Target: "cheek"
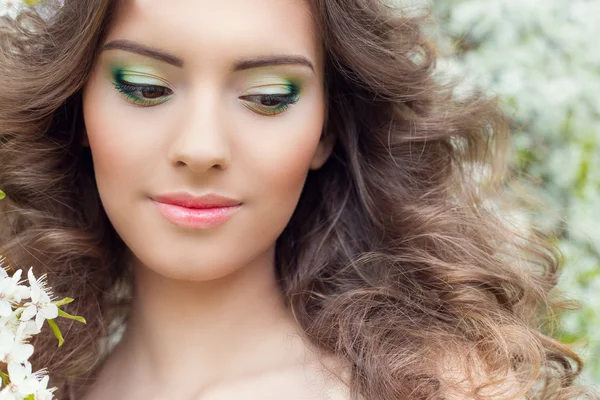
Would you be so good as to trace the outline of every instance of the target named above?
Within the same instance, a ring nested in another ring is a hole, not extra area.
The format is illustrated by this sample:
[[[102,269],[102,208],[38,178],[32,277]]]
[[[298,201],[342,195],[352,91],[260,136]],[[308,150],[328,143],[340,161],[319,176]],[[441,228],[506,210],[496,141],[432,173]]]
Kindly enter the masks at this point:
[[[98,79],[92,77],[86,86],[83,97],[83,111],[85,126],[92,157],[95,179],[102,205],[113,226],[129,247],[132,240],[140,236],[135,227],[139,218],[135,206],[137,201],[144,192],[147,177],[152,175],[155,168],[149,160],[156,159],[156,152],[152,150],[153,145],[150,134],[143,125],[145,120],[132,117],[132,109],[114,94],[115,90],[108,83],[99,84]],[[142,136],[148,136],[151,140],[143,140]]]
[[[122,124],[116,122],[120,119],[110,113],[115,110],[110,101],[111,93],[104,86],[100,84],[100,79],[97,74],[93,74],[84,89],[83,96],[83,112],[86,132],[90,148],[92,152],[96,177],[101,178],[111,170],[124,167],[127,160],[124,156],[123,151],[124,147],[122,142],[124,138]]]
[[[92,76],[85,88],[83,99],[83,112],[86,131],[92,155],[96,179],[101,195],[108,190],[114,190],[131,185],[133,179],[141,177],[150,164],[146,162],[152,155],[152,140],[142,140],[140,133],[148,133],[142,125],[131,116],[130,108],[116,97],[113,88],[105,84],[100,84],[98,77]]]
[[[253,145],[256,150],[251,152],[246,151],[247,156],[251,158],[244,163],[246,168],[252,171],[260,185],[268,194],[273,201],[287,201],[299,197],[312,161],[318,146],[322,130],[323,117],[318,103],[313,103],[310,112],[297,113],[298,118],[290,118],[280,123],[274,124],[267,129],[268,133],[255,141]]]
[[[252,148],[249,144],[247,149],[254,148],[254,152],[246,150],[245,154],[247,158],[243,164],[246,169],[244,174],[254,187],[250,190],[254,194],[255,218],[253,232],[271,241],[275,241],[288,224],[294,212],[304,186],[311,162],[318,145],[322,129],[322,119],[317,110],[311,114],[301,113],[305,117],[298,121],[285,120],[279,129],[275,129],[272,134],[264,135],[261,141],[256,140]]]
[[[285,194],[285,189],[292,189],[298,186],[302,186],[310,164],[319,137],[315,131],[307,130],[304,132],[297,132],[303,139],[294,141],[273,140],[266,144],[260,158],[255,158],[254,165],[260,180],[271,187],[275,190],[280,189],[284,191],[282,194]]]

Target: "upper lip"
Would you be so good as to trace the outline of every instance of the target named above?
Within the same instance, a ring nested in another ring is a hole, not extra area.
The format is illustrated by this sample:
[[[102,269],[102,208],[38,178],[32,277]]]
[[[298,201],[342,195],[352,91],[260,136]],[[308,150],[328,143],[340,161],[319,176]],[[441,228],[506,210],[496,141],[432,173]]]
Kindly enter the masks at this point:
[[[155,196],[152,199],[158,202],[163,203],[181,206],[189,208],[210,208],[231,207],[240,205],[241,201],[216,194],[209,194],[201,196],[196,196],[186,193],[170,193],[167,194]]]

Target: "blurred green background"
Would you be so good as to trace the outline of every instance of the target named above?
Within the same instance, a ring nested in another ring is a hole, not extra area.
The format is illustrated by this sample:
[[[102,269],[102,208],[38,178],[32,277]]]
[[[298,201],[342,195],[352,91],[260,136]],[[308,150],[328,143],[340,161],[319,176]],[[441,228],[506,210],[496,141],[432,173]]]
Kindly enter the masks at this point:
[[[563,316],[563,339],[570,343],[582,343],[576,347],[587,363],[582,383],[600,384],[600,44],[600,1],[585,0],[429,0],[437,25],[431,28],[432,38],[443,57],[438,68],[448,74],[465,78],[464,87],[478,86],[501,98],[505,111],[513,121],[515,169],[526,177],[528,188],[549,206],[546,212],[525,217],[553,232],[565,257],[564,269],[560,286],[568,296],[581,302],[582,309]],[[405,1],[406,5],[424,3],[428,0]]]

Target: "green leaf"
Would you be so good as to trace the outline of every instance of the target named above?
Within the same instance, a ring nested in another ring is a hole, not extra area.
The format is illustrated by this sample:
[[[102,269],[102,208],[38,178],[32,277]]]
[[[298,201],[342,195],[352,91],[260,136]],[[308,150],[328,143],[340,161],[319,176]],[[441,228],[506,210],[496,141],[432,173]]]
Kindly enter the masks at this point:
[[[60,309],[58,311],[58,316],[69,319],[75,320],[82,323],[86,324],[86,319],[80,316],[74,316],[67,313]]]
[[[7,374],[2,371],[0,371],[0,377],[2,381],[2,385],[5,386],[9,383],[9,378],[8,374]]]
[[[61,300],[57,301],[51,303],[55,304],[58,307],[68,304],[74,301],[74,299],[72,298],[66,297]]]
[[[6,195],[1,189],[0,191],[0,200],[4,199],[6,196]]]
[[[49,319],[47,321],[53,332],[55,336],[58,340],[58,347],[61,347],[64,342],[64,339],[60,330],[55,321]]]
[[[35,396],[34,394],[30,394],[25,397],[24,396],[24,400],[35,400]]]

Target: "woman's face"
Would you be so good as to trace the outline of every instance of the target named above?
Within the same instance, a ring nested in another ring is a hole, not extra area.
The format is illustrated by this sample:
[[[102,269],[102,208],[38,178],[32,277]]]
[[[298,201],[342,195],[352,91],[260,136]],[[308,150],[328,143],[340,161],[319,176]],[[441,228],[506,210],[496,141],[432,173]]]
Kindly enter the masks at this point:
[[[114,227],[139,261],[156,272],[177,279],[206,280],[220,277],[271,254],[276,240],[287,224],[296,206],[309,169],[318,169],[330,155],[331,144],[321,140],[325,111],[322,51],[306,0],[126,0],[121,3],[88,83],[84,89],[83,103],[87,140],[91,150],[98,189],[104,207]],[[208,193],[232,198],[240,206],[214,209],[223,202],[200,198]]]

